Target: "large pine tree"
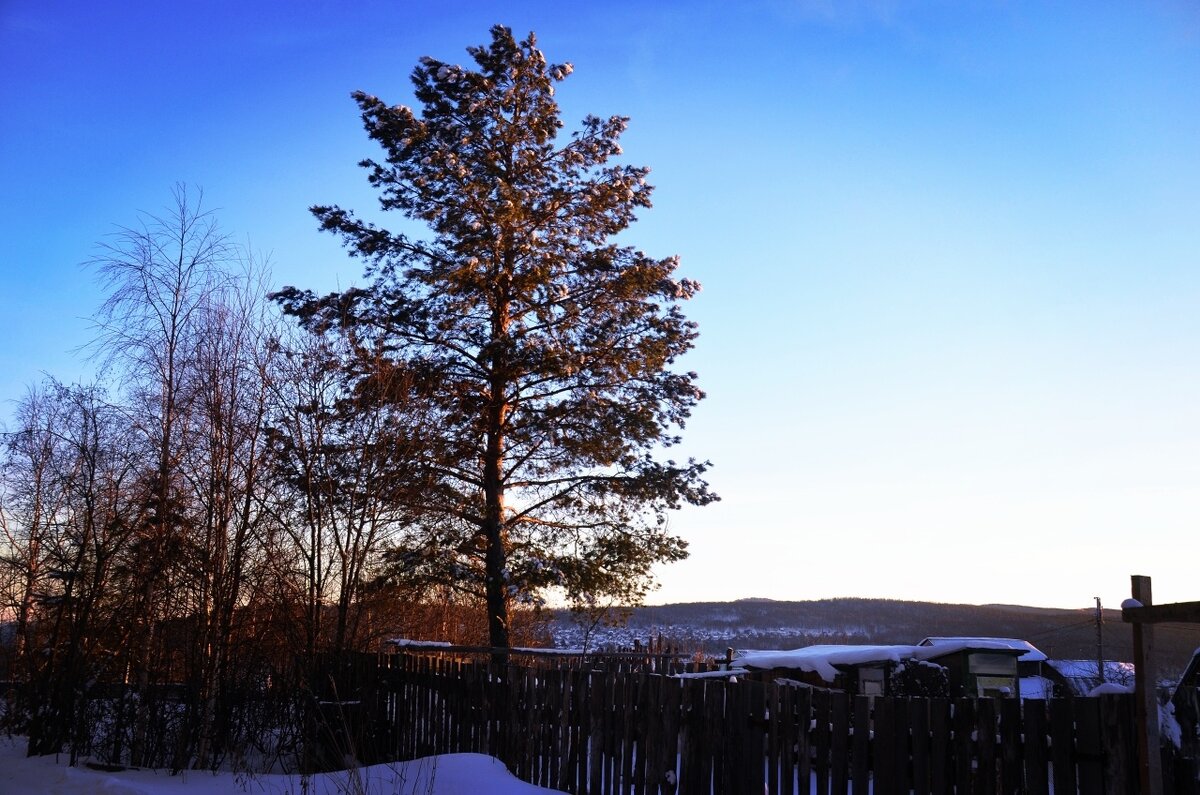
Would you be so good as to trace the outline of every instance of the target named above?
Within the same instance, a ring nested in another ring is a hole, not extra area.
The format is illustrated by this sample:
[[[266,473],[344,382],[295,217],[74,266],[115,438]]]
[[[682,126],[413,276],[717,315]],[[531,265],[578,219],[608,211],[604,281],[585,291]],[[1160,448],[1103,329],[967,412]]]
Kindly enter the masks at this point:
[[[341,235],[352,254],[365,259],[369,286],[322,297],[290,287],[278,294],[285,307],[311,327],[337,327],[352,336],[365,361],[425,375],[425,399],[437,410],[439,443],[428,458],[439,485],[421,495],[425,544],[398,559],[476,586],[486,597],[492,646],[509,646],[508,612],[511,601],[560,587],[577,604],[596,600],[639,602],[651,585],[653,564],[684,558],[687,543],[667,530],[666,511],[716,500],[703,478],[708,463],[662,459],[702,394],[693,373],[673,370],[677,358],[692,347],[698,331],[679,308],[700,286],[674,276],[678,258],[657,259],[613,241],[651,201],[646,168],[611,163],[629,119],[588,117],[565,141],[553,87],[571,73],[571,64],[549,65],[531,35],[518,43],[506,27],[495,26],[488,45],[469,48],[475,69],[423,57],[412,75],[422,112],[354,92],[368,135],[382,147],[385,158],[362,161],[385,209],[428,226],[429,234],[415,235],[385,230],[334,205],[311,208],[325,230]]]

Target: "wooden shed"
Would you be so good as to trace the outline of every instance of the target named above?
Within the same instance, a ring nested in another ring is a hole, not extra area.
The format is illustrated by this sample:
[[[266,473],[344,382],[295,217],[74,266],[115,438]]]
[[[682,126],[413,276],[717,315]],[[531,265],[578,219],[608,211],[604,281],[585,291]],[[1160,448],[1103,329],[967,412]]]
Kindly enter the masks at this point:
[[[1043,665],[1047,659],[1046,655],[1028,642],[1020,639],[983,637],[927,637],[920,642],[919,646],[945,650],[944,653],[927,658],[944,666],[950,671],[951,696],[1002,697],[1020,697],[1020,679],[1043,675]]]

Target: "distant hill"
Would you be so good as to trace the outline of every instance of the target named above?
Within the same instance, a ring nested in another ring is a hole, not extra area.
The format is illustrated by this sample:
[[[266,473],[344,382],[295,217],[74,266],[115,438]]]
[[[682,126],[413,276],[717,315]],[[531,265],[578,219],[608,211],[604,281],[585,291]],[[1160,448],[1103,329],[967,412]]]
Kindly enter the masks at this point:
[[[686,603],[635,608],[627,626],[597,628],[589,645],[593,648],[622,648],[658,635],[682,650],[721,655],[729,646],[738,649],[788,649],[817,644],[914,644],[928,636],[1007,637],[1026,639],[1054,659],[1096,659],[1096,635],[1093,608],[1071,610],[1010,605],[964,605],[877,599],[843,598],[795,602],[753,598],[727,602]],[[1200,641],[1200,625],[1157,625],[1155,644],[1163,679],[1180,675]],[[1103,615],[1104,656],[1109,660],[1132,661],[1132,628],[1121,621],[1119,610],[1104,610]],[[557,616],[552,629],[557,646],[566,648],[583,646],[584,634],[565,611]]]

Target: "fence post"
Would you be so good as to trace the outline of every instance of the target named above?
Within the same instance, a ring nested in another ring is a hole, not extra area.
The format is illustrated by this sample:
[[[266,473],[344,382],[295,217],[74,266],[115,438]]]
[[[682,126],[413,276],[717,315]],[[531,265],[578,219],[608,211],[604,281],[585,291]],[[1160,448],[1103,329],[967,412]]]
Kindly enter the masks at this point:
[[[1151,622],[1134,622],[1132,630],[1134,647],[1136,715],[1138,730],[1138,757],[1140,791],[1146,795],[1161,795],[1163,779],[1162,774],[1157,695],[1157,676],[1154,664],[1154,628]],[[1151,577],[1134,574],[1131,578],[1133,599],[1147,607],[1152,605]]]

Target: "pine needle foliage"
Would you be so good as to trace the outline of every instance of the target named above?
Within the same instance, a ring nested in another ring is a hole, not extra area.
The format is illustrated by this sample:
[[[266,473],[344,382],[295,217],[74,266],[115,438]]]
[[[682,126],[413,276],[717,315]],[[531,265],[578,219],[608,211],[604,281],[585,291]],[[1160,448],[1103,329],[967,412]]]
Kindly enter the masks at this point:
[[[549,64],[531,35],[518,42],[507,27],[495,26],[488,45],[468,48],[473,68],[424,57],[411,74],[420,111],[355,91],[366,132],[383,150],[383,159],[361,161],[385,211],[395,212],[429,231],[420,235],[388,231],[336,205],[311,208],[323,229],[341,236],[351,254],[364,260],[368,286],[321,297],[292,287],[277,294],[285,309],[312,329],[338,329],[354,338],[365,359],[398,363],[424,378],[423,399],[436,409],[438,443],[428,456],[439,485],[422,493],[423,541],[393,555],[399,569],[443,577],[486,596],[491,644],[507,648],[509,603],[557,590],[579,607],[610,599],[638,603],[652,585],[652,566],[686,557],[686,542],[668,530],[668,511],[717,499],[703,478],[709,463],[664,458],[702,394],[695,373],[677,370],[676,360],[693,346],[698,330],[679,308],[700,289],[696,282],[676,277],[677,257],[655,258],[614,240],[651,201],[646,168],[616,163],[628,118],[587,116],[578,130],[564,137],[554,88],[573,71],[569,63]]]

